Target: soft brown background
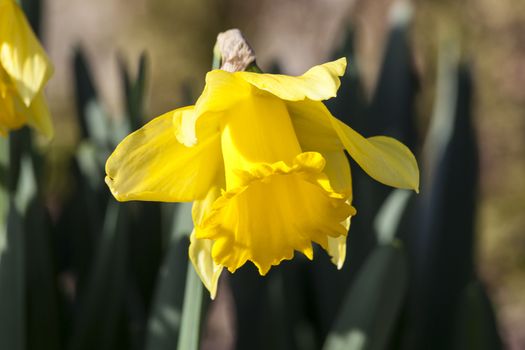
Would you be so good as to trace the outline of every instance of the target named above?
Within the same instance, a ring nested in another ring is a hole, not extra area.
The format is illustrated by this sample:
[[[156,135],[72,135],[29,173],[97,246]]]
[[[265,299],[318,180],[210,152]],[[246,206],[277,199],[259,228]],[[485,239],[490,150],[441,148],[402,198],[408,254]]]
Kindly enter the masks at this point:
[[[196,97],[203,85],[203,78],[211,63],[211,52],[217,32],[232,27],[242,28],[258,55],[258,62],[264,69],[277,61],[287,73],[298,73],[327,59],[332,48],[340,41],[347,25],[351,22],[356,26],[358,59],[367,90],[373,89],[390,19],[390,7],[396,0],[219,0],[185,0],[173,1],[151,0],[47,0],[45,9],[44,42],[57,69],[47,91],[58,132],[51,148],[66,149],[76,141],[76,128],[71,60],[74,46],[79,44],[86,50],[106,110],[117,119],[122,114],[121,89],[117,66],[117,53],[122,53],[131,67],[136,65],[140,51],[147,51],[150,61],[148,114],[152,117],[179,106],[182,102],[180,83],[187,83]],[[444,33],[460,42],[464,59],[471,63],[474,75],[475,93],[475,121],[480,151],[481,176],[478,221],[478,269],[497,307],[498,320],[507,345],[512,349],[525,349],[525,196],[525,1],[519,0],[419,0],[414,2],[414,18],[412,28],[412,41],[414,56],[423,86],[418,106],[423,119],[428,118],[432,107],[437,38]]]

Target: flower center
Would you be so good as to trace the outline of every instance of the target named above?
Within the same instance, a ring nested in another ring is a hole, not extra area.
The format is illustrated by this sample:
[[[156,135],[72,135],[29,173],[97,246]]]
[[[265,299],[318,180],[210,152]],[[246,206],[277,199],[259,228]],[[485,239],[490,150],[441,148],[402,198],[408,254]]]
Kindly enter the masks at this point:
[[[272,265],[276,265],[284,259],[292,259],[295,250],[304,253],[309,259],[313,259],[312,242],[319,244],[327,250],[329,237],[340,237],[346,235],[345,220],[356,211],[347,203],[347,196],[333,191],[326,176],[322,172],[325,161],[319,153],[307,152],[297,156],[290,166],[281,161],[273,164],[261,164],[253,167],[251,173],[246,173],[244,178],[246,186],[224,192],[213,204],[210,212],[196,229],[196,239],[214,239],[212,255],[216,263],[226,267],[232,272],[249,260],[257,266],[261,275],[266,274]]]

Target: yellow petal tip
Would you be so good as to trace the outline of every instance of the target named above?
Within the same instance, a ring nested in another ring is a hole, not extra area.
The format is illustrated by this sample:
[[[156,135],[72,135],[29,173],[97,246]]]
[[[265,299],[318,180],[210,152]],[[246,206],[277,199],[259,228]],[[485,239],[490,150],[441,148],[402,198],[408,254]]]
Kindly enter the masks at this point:
[[[215,300],[216,296],[216,292],[214,293],[210,292],[210,298],[211,300]]]
[[[346,70],[347,65],[347,61],[346,57],[342,57],[337,60],[333,62],[335,63],[334,65],[336,69],[336,74],[340,77],[344,75]]]
[[[114,185],[114,179],[109,176],[105,176],[105,182],[113,196],[118,202],[124,202],[132,200],[128,196],[117,191]]]

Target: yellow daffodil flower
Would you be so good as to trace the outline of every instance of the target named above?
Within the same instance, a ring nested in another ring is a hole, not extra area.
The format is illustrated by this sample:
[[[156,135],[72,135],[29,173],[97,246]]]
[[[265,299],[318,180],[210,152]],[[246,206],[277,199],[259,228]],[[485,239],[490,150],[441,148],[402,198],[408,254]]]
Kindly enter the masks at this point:
[[[43,95],[43,87],[52,74],[52,67],[45,53],[33,32],[22,11],[13,0],[0,0],[0,134],[5,135],[11,130],[19,128],[24,125],[29,125],[48,137],[52,137],[53,129],[49,111]]]
[[[347,233],[351,218],[357,211],[351,206],[352,196],[350,167],[344,153],[345,149],[371,177],[390,186],[418,190],[419,172],[415,158],[406,146],[391,138],[382,136],[365,138],[331,115],[321,101],[335,96],[346,67],[346,59],[342,59],[312,68],[300,77],[242,72],[210,71],[206,77],[206,87],[195,105],[174,110],[154,119],[141,129],[131,134],[120,143],[106,163],[106,181],[116,199],[121,201],[136,200],[176,202],[193,201],[193,219],[195,227],[190,237],[189,255],[202,281],[214,297],[219,276],[224,267],[233,272],[249,260],[256,265],[261,275],[266,274],[271,267],[293,257],[295,251],[301,251],[309,260],[313,258],[312,242],[319,244],[329,253],[335,265],[340,269],[345,259]]]

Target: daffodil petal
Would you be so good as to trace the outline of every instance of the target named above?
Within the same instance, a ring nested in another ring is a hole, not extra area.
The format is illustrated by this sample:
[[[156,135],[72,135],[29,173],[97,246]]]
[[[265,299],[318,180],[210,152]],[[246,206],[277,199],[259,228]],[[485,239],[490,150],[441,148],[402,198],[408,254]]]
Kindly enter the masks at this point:
[[[352,201],[352,181],[350,167],[348,160],[343,150],[342,149],[335,151],[324,151],[320,152],[326,161],[324,171],[328,177],[331,185],[334,190],[339,193],[343,193],[349,196],[349,200]]]
[[[286,105],[290,115],[297,138],[303,150],[308,151],[338,151],[344,148],[338,136],[328,118],[324,114],[324,106],[322,102],[318,101],[301,101],[299,102],[287,102]]]
[[[324,170],[330,181],[331,186],[336,192],[343,193],[348,196],[347,203],[351,206],[352,198],[352,181],[349,163],[343,150],[333,151],[323,152],[322,154],[326,161],[326,165]],[[341,269],[344,263],[346,256],[346,245],[347,235],[342,235],[337,237],[328,236],[328,244],[326,249],[331,258],[332,263],[339,269]],[[348,232],[350,225],[351,216],[349,216],[341,223]]]
[[[211,251],[213,246],[213,241],[209,239],[197,239],[195,232],[199,228],[195,228],[190,236],[189,256],[194,268],[203,283],[210,293],[211,300],[215,298],[217,290],[218,281],[222,272],[223,267],[214,262]]]
[[[193,106],[172,111],[154,119],[143,127],[125,138],[117,147],[106,163],[106,182],[117,200],[121,201],[140,200],[178,202],[191,201],[205,197],[209,189],[213,184],[218,173],[222,171],[222,159],[219,134],[213,125],[209,130],[203,125],[201,140],[194,147],[186,147],[177,141],[173,124],[173,118],[180,118],[187,113],[193,113]]]
[[[32,102],[27,111],[28,124],[39,132],[43,135],[48,139],[52,138],[54,134],[54,131],[51,117],[48,106],[42,92],[39,92],[35,97]]]
[[[218,112],[223,111],[235,105],[240,100],[249,97],[250,93],[250,85],[232,73],[221,70],[212,70],[206,74],[206,84],[203,92],[197,101],[195,106],[197,116],[206,112]]]
[[[250,95],[250,85],[237,77],[233,74],[222,70],[214,70],[206,74],[206,84],[203,92],[195,104],[195,112],[190,114],[185,114],[180,122],[180,126],[177,130],[177,139],[185,145],[190,147],[197,143],[198,137],[196,133],[198,123],[208,124],[212,123],[216,125],[222,112],[233,106]]]
[[[347,125],[332,117],[332,122],[336,131],[349,154],[363,169],[366,173],[376,180],[382,183],[396,188],[411,189],[419,192],[419,171],[416,159],[412,153],[405,145],[393,138],[384,136],[377,136],[365,138]]]
[[[199,277],[210,293],[211,299],[214,299],[217,291],[217,286],[220,275],[223,269],[223,267],[215,262],[212,257],[213,240],[207,239],[197,239],[195,231],[198,230],[204,219],[210,212],[213,204],[217,198],[221,196],[221,190],[224,186],[223,176],[217,176],[215,183],[210,189],[204,199],[194,201],[192,209],[192,216],[195,227],[190,237],[189,257]]]
[[[331,258],[331,262],[339,269],[343,267],[346,257],[346,246],[347,236],[339,236],[337,237],[328,237],[328,242],[327,251]],[[350,217],[347,219],[349,228]]]
[[[339,77],[344,74],[346,67],[346,58],[341,58],[337,60],[313,67],[302,75],[297,77],[277,74],[264,74],[249,72],[237,72],[233,74],[239,76],[247,82],[261,90],[263,90],[275,95],[284,100],[293,101],[297,101],[307,99],[318,101],[325,100],[336,96],[340,83]]]
[[[0,92],[0,135],[5,136],[11,130],[19,128],[26,122],[25,116],[17,113],[15,109],[15,104],[12,96],[8,93],[2,94]]]
[[[307,144],[309,148],[319,151],[332,150],[338,143],[326,141],[330,138],[330,133],[320,132],[321,138],[309,137],[314,134],[314,129],[325,130],[330,124],[342,145],[350,155],[363,169],[370,176],[381,183],[398,188],[419,190],[419,171],[416,159],[410,150],[402,143],[390,137],[382,136],[377,136],[366,138],[336,118],[332,116],[324,104],[316,101],[303,101],[287,104],[297,136],[300,141]],[[309,127],[307,121],[311,121]]]
[[[198,227],[201,225],[206,216],[210,213],[212,206],[216,199],[221,196],[221,189],[224,188],[224,176],[218,174],[213,183],[210,187],[205,197],[202,199],[194,201],[192,208],[192,218],[195,226]]]
[[[47,56],[38,41],[26,19],[22,11],[14,1],[5,1],[0,4],[0,63],[13,82],[20,97],[26,106],[29,107],[32,101],[38,93],[42,90],[43,86],[52,74],[52,67]]]

